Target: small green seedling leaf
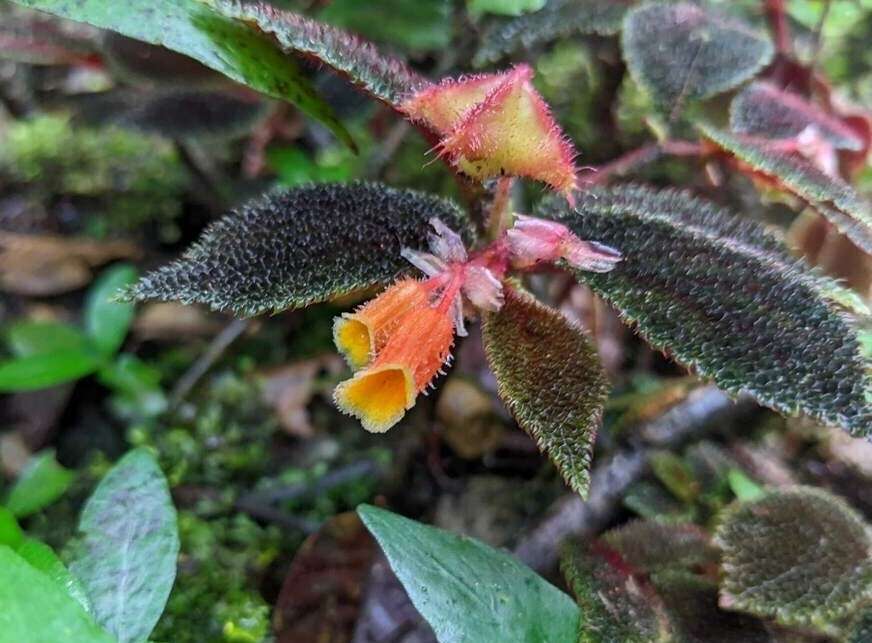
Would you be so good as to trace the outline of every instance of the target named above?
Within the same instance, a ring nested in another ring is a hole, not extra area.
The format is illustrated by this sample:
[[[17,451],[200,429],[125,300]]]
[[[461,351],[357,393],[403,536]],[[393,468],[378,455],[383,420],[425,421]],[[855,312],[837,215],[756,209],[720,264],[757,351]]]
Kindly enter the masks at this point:
[[[731,490],[738,500],[742,502],[749,502],[758,500],[765,495],[765,489],[749,478],[741,469],[730,469],[727,474],[727,479]]]
[[[25,517],[37,512],[56,501],[64,494],[75,477],[75,473],[61,466],[57,461],[53,450],[46,450],[32,456],[28,463],[19,475],[4,501],[6,506],[17,518]]]
[[[743,136],[725,131],[706,123],[699,123],[698,127],[704,136],[760,174],[801,199],[817,210],[860,247],[868,252],[872,252],[872,204],[841,179],[827,175],[809,161],[797,155],[767,147],[767,140]]]
[[[6,342],[13,355],[21,358],[58,352],[82,350],[87,344],[87,339],[82,332],[73,326],[61,322],[39,321],[21,321],[11,325],[6,331]]]
[[[49,575],[35,568],[7,546],[0,544],[0,604],[3,608],[0,612],[0,643],[56,643],[60,642],[91,643],[113,643],[114,639],[99,627],[78,602],[72,598],[64,587]]]
[[[526,13],[540,11],[546,4],[546,0],[466,0],[467,10],[474,15],[491,14],[509,16],[518,16]]]
[[[391,566],[416,607],[433,628],[440,643],[489,643],[505,642],[530,643],[575,641],[579,625],[578,609],[569,597],[509,555],[491,548],[480,542],[421,524],[376,507],[362,505],[357,509],[361,519],[383,549]]]
[[[388,43],[409,52],[417,53],[443,49],[450,45],[452,30],[452,9],[450,0],[381,0],[376,3],[362,3],[357,0],[332,0],[317,16],[317,20],[346,29],[378,42]]]
[[[221,73],[262,93],[293,103],[309,116],[325,124],[336,136],[350,147],[354,146],[350,135],[293,60],[287,57],[267,35],[243,21],[231,19],[219,13],[213,3],[196,0],[131,0],[124,5],[124,10],[102,0],[15,0],[18,4],[121,33],[126,36],[164,47],[186,55]]]
[[[48,545],[31,538],[25,538],[15,550],[17,554],[33,567],[47,576],[58,585],[64,588],[69,595],[84,608],[86,612],[91,613],[91,606],[81,582],[74,576],[70,572],[55,553]]]
[[[732,213],[682,192],[629,186],[584,192],[574,210],[554,199],[542,206],[538,215],[563,222],[582,238],[602,242],[621,251],[625,259],[608,273],[577,272],[577,276],[619,309],[649,342],[733,394],[748,393],[760,402],[785,414],[805,413],[829,425],[842,427],[858,437],[872,435],[872,412],[867,399],[870,381],[855,329],[823,295],[821,286],[805,263],[786,260],[777,243],[760,226],[750,222],[740,223]]]
[[[561,569],[576,598],[581,611],[581,625],[578,643],[609,643],[617,641],[628,643],[638,643],[667,642],[671,628],[664,606],[651,586],[643,580],[633,576],[633,571],[618,553],[600,544],[587,548],[574,544],[566,547],[561,560]]]
[[[247,24],[256,25],[261,31],[274,37],[286,53],[295,53],[316,59],[348,78],[369,94],[395,108],[399,106],[406,97],[428,84],[428,81],[400,60],[383,55],[370,43],[342,30],[259,1],[243,2],[236,0],[211,0],[211,6],[227,18]]]
[[[426,249],[431,220],[434,216],[453,229],[468,232],[469,225],[464,214],[450,201],[415,191],[399,190],[375,183],[354,183],[345,185],[311,185],[269,195],[249,203],[209,227],[200,238],[179,260],[145,276],[128,292],[135,299],[159,299],[208,304],[211,308],[249,315],[303,306],[390,280],[411,269],[400,254],[403,248]]]
[[[725,512],[716,531],[715,542],[723,551],[723,580],[720,592],[720,602],[723,607],[774,619],[787,626],[810,627],[826,630],[872,597],[872,538],[869,527],[857,512],[840,499],[822,490],[808,487],[796,487],[771,491],[756,501],[736,504]]]
[[[485,30],[478,50],[473,60],[474,65],[479,66],[495,62],[521,49],[529,49],[558,38],[578,34],[589,34],[610,35],[619,33],[624,16],[635,0],[549,0],[541,10],[521,16],[505,22],[500,22]]]
[[[774,50],[767,37],[742,23],[711,13],[695,4],[682,2],[678,3],[650,3],[631,10],[625,18],[622,39],[624,57],[634,80],[651,94],[657,103],[672,111],[690,101],[707,98],[730,90],[752,77],[770,61]]]
[[[0,506],[0,544],[8,547],[12,549],[16,549],[21,545],[24,540],[24,535],[13,513],[3,506]]]
[[[558,312],[539,303],[531,295],[508,286],[505,290],[505,303],[499,312],[486,315],[483,327],[483,339],[489,363],[496,376],[499,393],[521,427],[535,439],[539,447],[551,458],[558,470],[573,490],[584,496],[587,492],[590,480],[589,472],[594,442],[608,390],[608,383],[594,346],[584,332]]]
[[[95,372],[101,364],[101,358],[90,346],[82,349],[60,351],[49,354],[39,354],[0,362],[0,393],[6,393],[37,390],[75,381]]]
[[[71,572],[81,580],[93,608],[96,620],[122,643],[140,643],[148,637],[162,612],[175,578],[179,543],[177,520],[166,480],[153,455],[145,448],[130,451],[107,473],[85,505],[79,523],[82,541],[71,564]]]
[[[84,327],[91,343],[102,355],[109,357],[113,355],[121,348],[134,315],[134,307],[132,303],[114,301],[119,291],[135,282],[138,273],[134,267],[126,264],[121,264],[106,270],[95,282],[89,291],[84,314]]]
[[[770,139],[787,139],[796,137],[808,128],[813,127],[821,137],[838,149],[858,151],[863,148],[863,143],[853,130],[839,120],[808,101],[800,95],[785,91],[766,81],[758,81],[748,86],[733,99],[730,108],[730,129],[736,133],[758,136]]]

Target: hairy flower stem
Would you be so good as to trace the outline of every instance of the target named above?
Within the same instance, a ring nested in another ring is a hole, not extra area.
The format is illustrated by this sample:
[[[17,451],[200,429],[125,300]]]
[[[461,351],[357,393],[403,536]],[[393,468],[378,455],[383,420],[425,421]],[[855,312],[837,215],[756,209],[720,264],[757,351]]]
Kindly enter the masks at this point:
[[[512,216],[511,209],[511,192],[514,182],[514,178],[510,176],[505,176],[498,179],[494,198],[489,213],[488,222],[489,234],[492,239],[499,239],[505,231],[510,225]]]

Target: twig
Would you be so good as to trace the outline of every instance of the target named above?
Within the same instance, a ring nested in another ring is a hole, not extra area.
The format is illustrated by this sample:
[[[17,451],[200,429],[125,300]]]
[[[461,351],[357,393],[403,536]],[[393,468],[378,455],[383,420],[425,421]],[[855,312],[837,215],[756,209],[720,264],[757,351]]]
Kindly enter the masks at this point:
[[[791,53],[792,46],[786,12],[785,0],[765,0],[765,12],[771,29],[778,53],[787,55]]]
[[[620,501],[627,489],[647,472],[649,454],[656,449],[676,446],[746,412],[752,405],[746,399],[735,402],[714,386],[705,386],[691,393],[686,400],[674,407],[658,419],[639,427],[640,444],[617,452],[604,462],[594,468],[589,496],[586,501],[575,495],[565,497],[556,502],[546,518],[515,549],[515,554],[532,568],[542,573],[550,572],[557,563],[559,545],[569,537],[591,537],[605,527],[616,513]]]
[[[170,401],[170,407],[175,409],[224,352],[251,324],[251,320],[245,319],[236,319],[227,325],[212,341],[206,350],[177,382],[171,394]]]

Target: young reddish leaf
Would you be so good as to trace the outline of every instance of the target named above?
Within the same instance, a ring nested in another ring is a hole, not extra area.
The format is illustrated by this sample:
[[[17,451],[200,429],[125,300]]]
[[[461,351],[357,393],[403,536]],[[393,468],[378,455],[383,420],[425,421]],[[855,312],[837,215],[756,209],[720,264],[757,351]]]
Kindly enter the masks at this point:
[[[872,412],[868,400],[870,381],[855,330],[825,298],[812,273],[802,262],[787,263],[783,254],[770,249],[774,242],[754,223],[737,224],[729,212],[682,192],[662,191],[633,186],[585,192],[575,210],[553,198],[536,214],[563,222],[582,238],[595,239],[619,250],[625,258],[609,273],[576,272],[578,277],[616,306],[649,342],[733,394],[748,393],[763,404],[789,415],[804,413],[832,426],[841,426],[856,436],[872,435]],[[761,242],[753,243],[754,233]]]
[[[759,81],[750,85],[735,97],[730,106],[730,127],[735,133],[760,136],[771,139],[788,139],[797,137],[809,127],[814,127],[823,138],[836,148],[855,151],[862,148],[863,143],[852,128],[799,95],[780,89],[767,81]]]
[[[619,641],[627,643],[653,643],[670,641],[672,628],[662,602],[648,582],[634,575],[634,571],[617,552],[601,544],[595,544],[589,548],[572,543],[565,548],[561,561],[561,568],[581,610],[581,623],[578,643],[609,643]]]
[[[15,0],[17,4],[114,31],[156,45],[160,45],[188,56],[221,73],[262,93],[291,102],[307,115],[320,121],[348,146],[355,147],[350,135],[293,60],[288,58],[269,37],[248,25],[221,15],[215,3],[196,0],[128,0],[121,11],[114,3],[107,3],[103,0]]]
[[[707,98],[732,89],[753,76],[771,60],[773,53],[772,44],[765,36],[744,24],[706,11],[697,5],[683,2],[674,4],[658,3],[646,4],[629,12],[625,18],[622,39],[623,52],[633,79],[650,93],[658,103],[670,109],[679,108],[687,101]]]
[[[489,363],[496,376],[500,395],[515,417],[519,425],[533,437],[574,491],[585,496],[589,485],[589,470],[596,432],[600,422],[608,384],[595,349],[585,333],[556,311],[537,302],[531,295],[508,286],[505,290],[505,303],[499,312],[484,316],[483,339]]]
[[[423,122],[442,135],[449,135],[468,111],[485,100],[489,94],[509,80],[512,72],[508,71],[501,74],[486,74],[461,77],[457,79],[446,78],[438,84],[430,86],[416,93],[402,104],[402,111],[414,120]]]
[[[620,31],[623,17],[636,0],[549,0],[541,10],[506,21],[496,22],[484,31],[479,48],[472,62],[478,67],[495,62],[521,49],[529,49],[558,38],[578,34],[614,35]]]
[[[428,81],[400,60],[386,56],[370,43],[342,30],[275,7],[264,2],[242,2],[238,0],[213,0],[212,5],[223,15],[252,24],[264,32],[273,36],[284,50],[312,57],[346,76],[357,85],[380,100],[395,108],[408,96],[428,85]]]
[[[772,491],[756,502],[736,503],[722,515],[715,537],[716,544],[723,550],[723,579],[720,602],[723,607],[774,619],[787,626],[812,627],[826,630],[872,597],[872,538],[869,527],[857,512],[840,499],[822,490],[808,487],[795,487]]]
[[[773,147],[770,141],[734,134],[714,127],[706,123],[699,123],[698,127],[704,136],[748,166],[755,172],[802,199],[830,220],[857,245],[868,252],[872,252],[872,205],[843,180],[826,174],[810,162],[797,154],[786,152]]]
[[[128,291],[129,297],[140,300],[151,299],[176,300],[186,303],[204,303],[213,308],[248,315],[303,306],[375,284],[387,282],[412,268],[400,255],[403,248],[426,249],[431,217],[436,217],[454,230],[469,231],[466,216],[450,201],[415,191],[399,190],[375,183],[354,183],[345,185],[310,185],[265,196],[244,206],[210,226],[201,237],[180,259],[147,275]]]
[[[675,568],[688,568],[699,565],[714,564],[718,562],[719,552],[711,543],[708,535],[700,528],[692,524],[668,524],[646,520],[636,520],[606,533],[602,539],[608,546],[618,551],[627,563],[640,572],[649,573],[664,569]]]

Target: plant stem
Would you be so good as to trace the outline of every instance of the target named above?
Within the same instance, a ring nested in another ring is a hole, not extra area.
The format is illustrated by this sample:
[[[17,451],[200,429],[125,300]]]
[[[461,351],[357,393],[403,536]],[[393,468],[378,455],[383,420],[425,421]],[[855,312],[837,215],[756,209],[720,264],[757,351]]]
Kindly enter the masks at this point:
[[[676,140],[667,140],[659,143],[652,143],[633,150],[599,167],[585,168],[591,174],[580,177],[581,190],[605,184],[615,175],[622,176],[642,166],[652,163],[664,155],[683,157],[703,156],[704,152],[703,146],[696,142]]]
[[[498,239],[507,228],[510,221],[511,214],[510,209],[510,196],[512,187],[514,183],[513,177],[505,176],[498,179],[494,199],[491,205],[488,217],[488,228],[491,239]]]

